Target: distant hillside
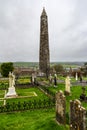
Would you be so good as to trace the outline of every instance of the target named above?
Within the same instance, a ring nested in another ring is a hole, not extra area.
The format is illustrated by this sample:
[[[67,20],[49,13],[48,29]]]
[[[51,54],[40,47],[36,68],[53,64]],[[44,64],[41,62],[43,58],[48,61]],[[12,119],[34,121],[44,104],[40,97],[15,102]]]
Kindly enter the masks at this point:
[[[22,67],[26,68],[31,67],[39,67],[39,63],[37,62],[14,62],[14,67]],[[70,67],[71,66],[72,67],[83,66],[85,62],[51,62],[51,66],[58,64],[61,64],[65,67]]]
[[[64,66],[65,67],[73,67],[82,66],[85,65],[83,64],[87,62],[52,62],[51,62],[51,66],[58,64],[60,64]],[[26,68],[33,67],[39,67],[39,63],[37,62],[14,62],[14,67],[22,67]],[[2,64],[0,61],[0,66]]]
[[[51,62],[51,64],[56,64],[69,65],[74,65],[83,66],[85,62]]]
[[[14,62],[14,67],[22,67],[26,68],[31,67],[38,67],[38,62]]]

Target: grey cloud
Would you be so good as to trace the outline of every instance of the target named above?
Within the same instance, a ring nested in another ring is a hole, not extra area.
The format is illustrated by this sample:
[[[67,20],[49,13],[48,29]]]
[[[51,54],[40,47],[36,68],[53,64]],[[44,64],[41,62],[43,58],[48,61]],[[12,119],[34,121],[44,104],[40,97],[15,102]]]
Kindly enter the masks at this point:
[[[86,13],[87,11],[86,4],[87,6],[87,1],[85,0],[84,1],[80,0],[50,0],[46,1],[36,0],[7,0],[0,0],[0,60],[1,62],[6,61],[38,61],[39,59],[39,39],[40,33],[40,17],[42,10],[43,6],[45,6],[48,17],[49,31],[49,36],[50,52],[51,56],[50,57],[51,61],[64,61],[69,60],[67,61],[78,60],[76,61],[86,60],[87,56],[86,57],[87,40],[86,35],[87,37],[87,17]]]

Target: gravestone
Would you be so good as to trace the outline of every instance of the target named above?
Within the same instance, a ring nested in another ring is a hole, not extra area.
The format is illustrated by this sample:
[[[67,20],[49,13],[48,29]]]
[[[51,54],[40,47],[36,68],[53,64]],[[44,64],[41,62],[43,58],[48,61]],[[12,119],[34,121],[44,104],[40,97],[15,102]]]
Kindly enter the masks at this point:
[[[76,72],[76,82],[78,79],[78,74]]]
[[[5,98],[3,104],[5,107],[6,103],[6,99]]]
[[[14,85],[15,87],[15,75],[13,73],[9,72],[9,86],[7,94],[6,93],[5,98],[10,97],[16,97],[17,95],[15,89]]]
[[[82,94],[80,96],[80,100],[83,101],[87,102],[86,89],[86,87],[84,86],[82,86]]]
[[[52,75],[50,73],[49,80],[50,84],[52,84]]]
[[[54,74],[54,87],[58,86],[57,85],[57,74]]]
[[[66,114],[65,116],[66,110],[66,100],[64,95],[62,91],[60,89],[60,91],[56,93],[56,120],[61,124],[65,124],[66,122]]]
[[[81,102],[78,100],[73,100],[75,101],[71,101],[70,104],[70,130],[86,130],[86,109],[81,106]]]
[[[36,84],[36,74],[32,73],[31,82],[33,85]]]
[[[80,74],[80,83],[82,83],[82,76]]]
[[[65,80],[65,93],[64,91],[65,95],[70,95],[70,87],[71,85],[69,76],[67,76]]]
[[[5,89],[4,100],[3,104],[5,107],[6,103],[6,97],[5,99],[6,95],[6,91]]]
[[[31,81],[32,84],[34,84],[34,74],[32,74]]]

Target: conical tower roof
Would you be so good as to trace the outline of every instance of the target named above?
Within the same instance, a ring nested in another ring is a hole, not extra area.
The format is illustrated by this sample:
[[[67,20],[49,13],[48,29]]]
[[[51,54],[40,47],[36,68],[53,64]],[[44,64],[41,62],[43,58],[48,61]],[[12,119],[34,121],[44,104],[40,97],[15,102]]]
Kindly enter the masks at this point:
[[[45,7],[43,7],[43,10],[41,16],[45,15],[46,17],[47,15],[45,9]]]

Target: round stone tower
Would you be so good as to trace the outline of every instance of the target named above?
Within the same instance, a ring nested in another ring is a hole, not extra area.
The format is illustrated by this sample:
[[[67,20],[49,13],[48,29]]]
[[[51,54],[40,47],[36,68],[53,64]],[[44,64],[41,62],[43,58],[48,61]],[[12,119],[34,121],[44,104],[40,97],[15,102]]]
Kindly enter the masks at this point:
[[[48,22],[47,15],[45,9],[44,7],[40,18],[40,44],[39,59],[39,68],[41,72],[45,73],[47,77],[48,77],[50,69],[50,61],[49,46],[49,41],[48,26]]]

